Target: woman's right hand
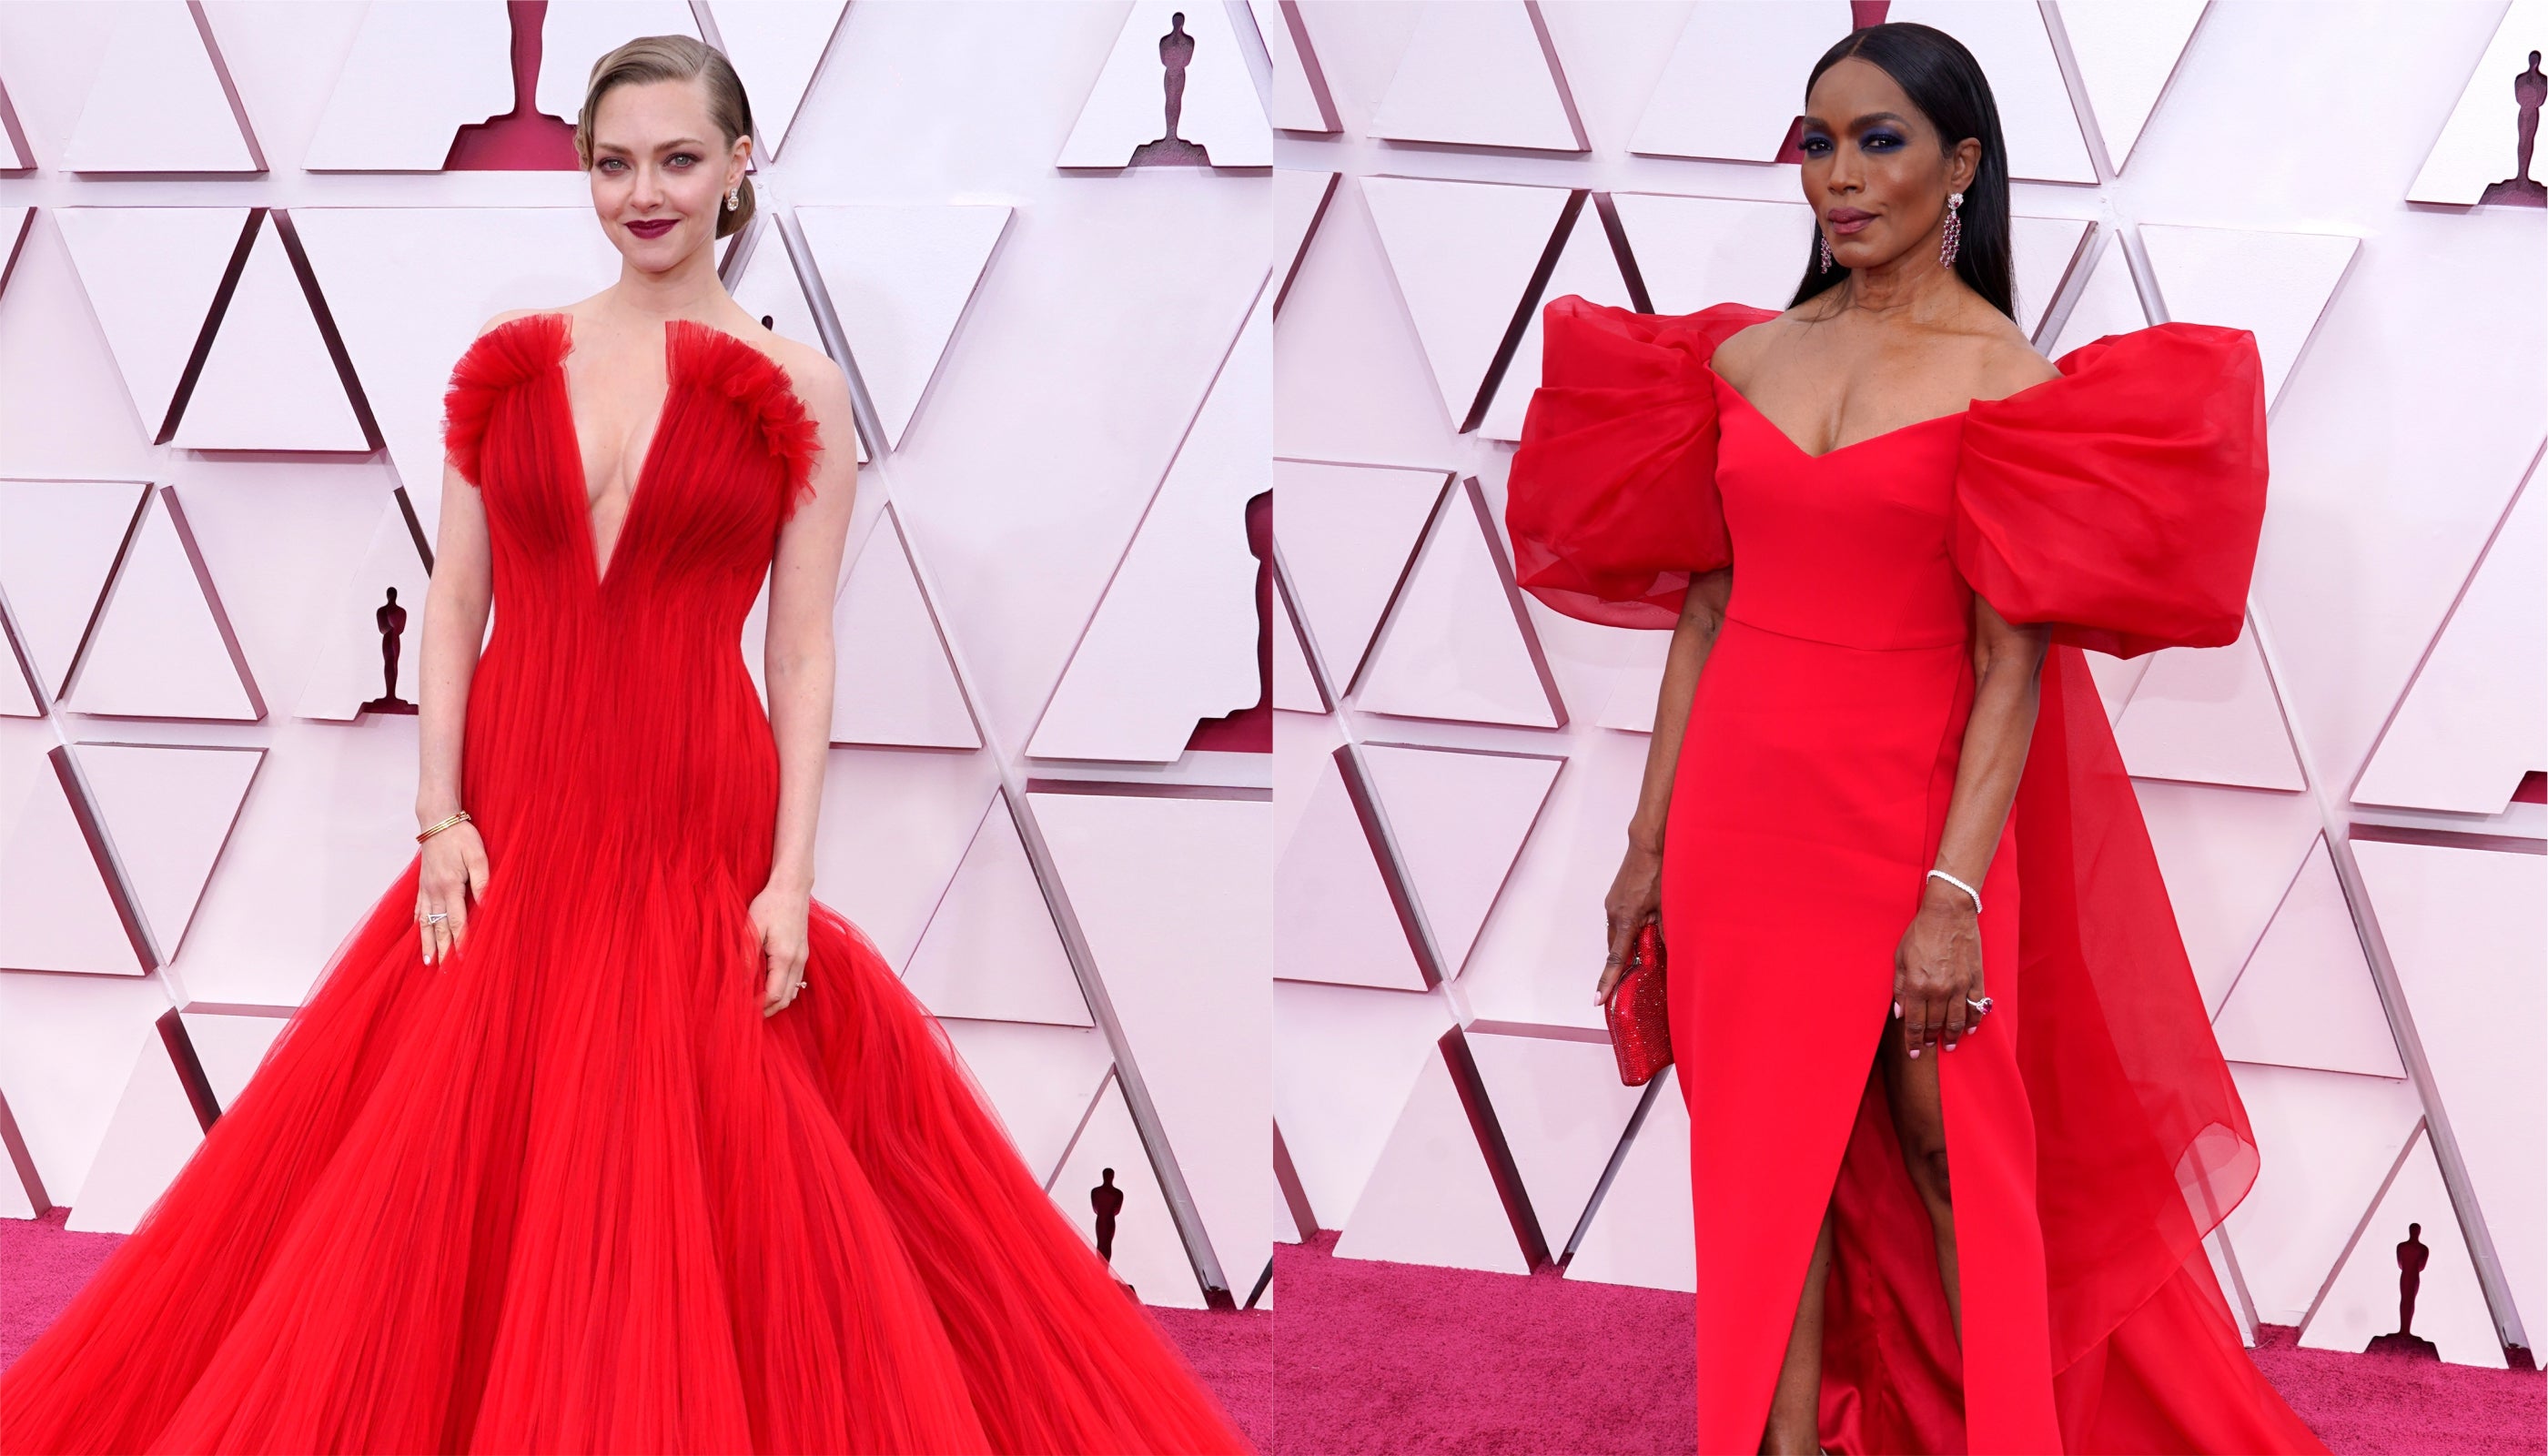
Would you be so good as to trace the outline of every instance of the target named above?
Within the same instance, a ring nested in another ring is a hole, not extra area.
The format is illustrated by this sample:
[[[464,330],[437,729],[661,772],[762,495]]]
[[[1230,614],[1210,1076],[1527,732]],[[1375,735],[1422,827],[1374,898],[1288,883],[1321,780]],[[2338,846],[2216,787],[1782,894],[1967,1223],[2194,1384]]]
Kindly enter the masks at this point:
[[[483,842],[473,824],[465,821],[431,835],[421,846],[416,915],[423,960],[427,965],[442,961],[462,941],[470,906],[483,896],[488,877],[488,864]],[[447,917],[436,923],[427,916],[438,913]]]
[[[1607,955],[1596,988],[1596,1003],[1605,1003],[1611,991],[1624,972],[1640,927],[1659,916],[1661,853],[1632,843],[1604,900],[1607,946]]]

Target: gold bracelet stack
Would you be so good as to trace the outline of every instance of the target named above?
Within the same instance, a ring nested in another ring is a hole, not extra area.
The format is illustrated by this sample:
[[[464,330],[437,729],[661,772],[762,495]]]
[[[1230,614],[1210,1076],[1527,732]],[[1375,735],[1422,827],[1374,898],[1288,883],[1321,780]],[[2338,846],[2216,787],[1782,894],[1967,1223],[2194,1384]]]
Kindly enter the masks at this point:
[[[420,844],[434,835],[460,823],[470,821],[471,817],[467,810],[462,810],[426,828],[415,836],[416,842]]]

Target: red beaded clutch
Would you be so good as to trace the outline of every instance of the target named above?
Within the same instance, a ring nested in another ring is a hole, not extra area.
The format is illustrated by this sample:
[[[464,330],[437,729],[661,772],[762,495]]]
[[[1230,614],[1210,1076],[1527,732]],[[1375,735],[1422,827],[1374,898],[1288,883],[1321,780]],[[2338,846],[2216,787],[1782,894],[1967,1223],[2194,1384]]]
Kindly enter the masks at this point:
[[[1668,1021],[1665,954],[1656,923],[1650,920],[1639,929],[1626,970],[1614,984],[1605,1004],[1605,1017],[1623,1084],[1643,1085],[1673,1060]]]

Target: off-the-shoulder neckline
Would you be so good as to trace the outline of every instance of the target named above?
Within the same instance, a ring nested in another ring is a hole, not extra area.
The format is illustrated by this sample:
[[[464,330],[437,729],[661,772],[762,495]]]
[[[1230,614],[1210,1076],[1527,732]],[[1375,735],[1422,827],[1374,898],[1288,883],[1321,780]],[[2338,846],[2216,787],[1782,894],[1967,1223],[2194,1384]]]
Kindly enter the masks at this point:
[[[1727,309],[1737,311],[1737,317],[1753,316],[1748,322],[1710,338],[1698,364],[1712,382],[1719,383],[1756,418],[1795,454],[1808,461],[1822,460],[1944,421],[1962,421],[1978,411],[2009,404],[2072,378],[2072,373],[2052,361],[2058,373],[2001,397],[1969,400],[1965,408],[1930,416],[1816,453],[1807,451],[1754,404],[1741,390],[1712,367],[1715,353],[1735,332],[1778,317],[1777,313],[1728,300],[1699,311],[1690,318]]]

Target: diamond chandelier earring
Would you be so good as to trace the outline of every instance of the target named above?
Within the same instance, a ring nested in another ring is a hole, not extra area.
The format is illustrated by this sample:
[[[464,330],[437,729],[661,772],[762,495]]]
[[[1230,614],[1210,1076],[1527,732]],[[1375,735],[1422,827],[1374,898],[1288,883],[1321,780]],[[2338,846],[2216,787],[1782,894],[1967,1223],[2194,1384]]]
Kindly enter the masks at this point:
[[[730,189],[725,198],[726,211],[731,212],[739,211],[740,203],[740,183]]]
[[[1942,265],[1952,268],[1958,252],[1960,233],[1959,209],[1964,195],[1958,191],[1950,194],[1947,215],[1944,225],[1940,258]]]
[[[1827,273],[1832,268],[1833,258],[1828,246],[1827,238],[1817,228],[1818,271]]]

